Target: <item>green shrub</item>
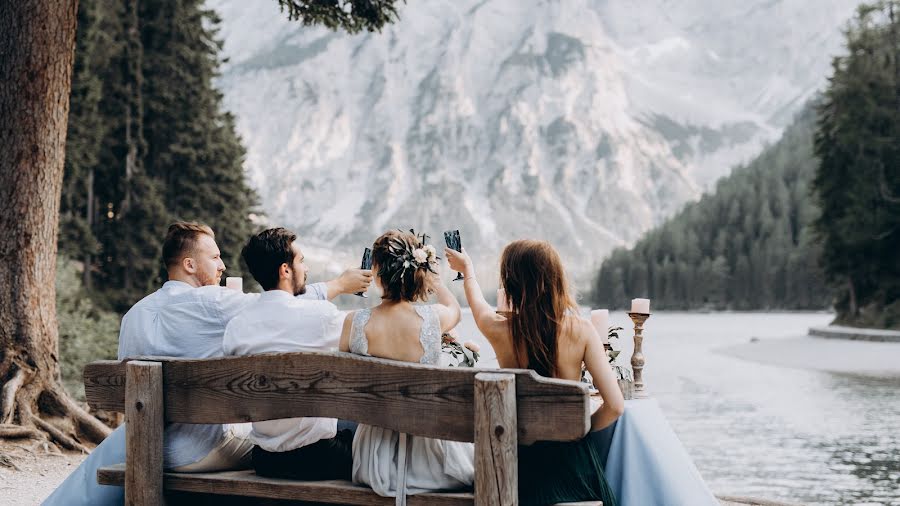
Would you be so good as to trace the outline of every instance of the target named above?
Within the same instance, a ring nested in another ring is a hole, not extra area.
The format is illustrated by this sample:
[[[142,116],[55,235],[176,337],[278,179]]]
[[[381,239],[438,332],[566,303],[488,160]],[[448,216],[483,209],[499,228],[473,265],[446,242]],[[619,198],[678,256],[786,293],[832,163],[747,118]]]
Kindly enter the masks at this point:
[[[95,360],[116,358],[120,316],[115,313],[98,307],[92,300],[82,285],[80,275],[81,265],[60,255],[57,262],[56,288],[57,292],[57,308],[59,331],[59,357],[63,383],[69,393],[79,400],[84,400],[82,373],[84,365]]]

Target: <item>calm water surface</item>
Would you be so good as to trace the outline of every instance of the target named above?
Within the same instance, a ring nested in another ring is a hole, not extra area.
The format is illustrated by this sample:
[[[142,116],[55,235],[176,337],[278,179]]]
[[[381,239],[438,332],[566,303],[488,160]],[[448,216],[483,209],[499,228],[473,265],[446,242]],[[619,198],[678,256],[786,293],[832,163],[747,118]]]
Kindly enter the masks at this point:
[[[750,338],[771,339],[804,336],[809,326],[828,324],[832,315],[815,313],[655,313],[645,325],[645,381],[652,396],[658,399],[669,421],[710,486],[718,494],[762,497],[799,503],[831,505],[858,504],[900,505],[900,377],[880,378],[769,366],[715,353],[716,348],[748,342]],[[465,313],[460,329],[462,337],[482,342],[485,366],[494,360],[492,351],[476,329],[469,313]],[[611,324],[627,328],[622,334],[623,355],[630,354],[632,326],[625,313],[612,313]]]

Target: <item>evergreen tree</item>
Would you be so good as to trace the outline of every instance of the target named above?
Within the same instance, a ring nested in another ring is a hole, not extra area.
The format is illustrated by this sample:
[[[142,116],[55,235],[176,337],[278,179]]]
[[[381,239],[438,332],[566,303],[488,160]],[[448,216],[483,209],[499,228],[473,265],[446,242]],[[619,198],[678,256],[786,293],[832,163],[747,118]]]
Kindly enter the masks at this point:
[[[848,54],[834,59],[832,75],[820,109],[814,150],[820,162],[813,184],[822,213],[815,223],[816,229],[823,242],[822,257],[825,273],[837,292],[838,322],[900,328],[900,210],[900,60],[900,1],[890,0],[861,6],[846,32]]]
[[[95,231],[99,216],[99,202],[95,190],[101,154],[114,119],[105,111],[108,107],[105,100],[108,70],[121,50],[121,13],[117,11],[117,2],[109,0],[86,0],[81,2],[78,12],[78,22],[67,137],[63,189],[61,194],[59,245],[60,252],[69,258],[81,260],[87,268],[83,269],[82,278],[86,289],[91,287],[95,255],[100,252],[100,243]]]
[[[111,431],[71,399],[62,386],[60,360],[60,326],[63,331],[63,351],[73,356],[66,332],[66,312],[57,326],[56,295],[57,246],[83,260],[85,286],[90,286],[95,273],[103,281],[94,284],[93,296],[107,294],[119,310],[128,306],[153,283],[144,262],[158,263],[159,229],[171,219],[163,205],[164,179],[154,178],[146,157],[150,148],[145,130],[146,104],[160,98],[146,95],[147,87],[165,93],[165,87],[145,86],[148,54],[137,0],[87,0],[56,2],[38,0],[26,2],[0,1],[0,124],[0,198],[3,235],[0,245],[0,287],[0,383],[5,383],[1,414],[6,437],[20,437],[23,431],[9,425],[18,423],[30,434],[39,428],[67,449],[87,450],[80,442],[101,440]],[[220,111],[218,98],[202,102],[205,116],[170,125],[174,129],[210,137],[189,147],[196,150],[197,165],[218,168],[216,178],[225,192],[243,188],[242,153],[231,118]],[[395,18],[394,0],[278,0],[291,17],[307,24],[323,24],[352,31],[377,29]],[[208,43],[210,14],[187,2],[175,14],[182,35],[197,29]],[[201,48],[187,44],[175,63],[215,57],[218,45]],[[234,210],[235,229],[248,221],[245,205],[232,206],[228,195],[224,214]],[[77,321],[89,320],[94,306],[76,304]],[[215,61],[192,86],[211,86],[208,69],[215,73]],[[234,197],[248,199],[246,191]],[[206,126],[195,122],[212,119]],[[70,101],[76,103],[70,117]]]
[[[222,109],[222,95],[212,86],[218,68],[221,43],[215,38],[219,19],[197,1],[85,0],[81,3],[67,155],[66,182],[62,199],[60,246],[70,257],[83,259],[85,266],[83,278],[85,287],[98,286],[94,297],[121,312],[160,283],[159,247],[167,224],[176,219],[201,220],[214,228],[230,273],[241,272],[237,261],[241,245],[251,231],[249,216],[255,206],[256,196],[246,183],[243,165],[244,151],[235,132],[234,118]]]
[[[216,38],[220,19],[212,12],[203,8],[203,2],[196,0],[158,0],[142,2],[142,36],[145,54],[144,68],[146,107],[144,130],[149,147],[146,161],[149,173],[163,183],[163,198],[167,210],[176,218],[203,221],[213,228],[229,273],[239,272],[239,249],[253,230],[249,217],[256,204],[256,195],[246,182],[243,166],[245,152],[235,131],[234,118],[222,109],[222,94],[212,86],[220,64],[221,41]]]
[[[673,218],[645,235],[631,250],[617,249],[602,265],[596,279],[593,295],[595,303],[610,308],[623,308],[631,297],[645,296],[654,299],[654,306],[661,309],[707,308],[712,309],[817,309],[826,307],[830,299],[817,261],[819,248],[810,235],[811,223],[816,215],[816,206],[809,194],[809,185],[815,169],[812,141],[815,119],[813,107],[808,105],[797,117],[778,143],[768,148],[746,167],[737,167],[732,174],[718,182],[714,193],[704,195],[699,202],[689,204]]]

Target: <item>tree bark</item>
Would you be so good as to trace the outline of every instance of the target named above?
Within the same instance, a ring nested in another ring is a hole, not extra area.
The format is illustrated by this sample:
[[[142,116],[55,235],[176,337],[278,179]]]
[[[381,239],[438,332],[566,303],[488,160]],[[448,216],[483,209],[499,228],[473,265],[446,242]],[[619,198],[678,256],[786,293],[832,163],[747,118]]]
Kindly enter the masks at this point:
[[[14,413],[14,420],[21,426],[37,426],[58,440],[67,436],[40,418],[68,416],[64,403],[53,401],[54,396],[66,395],[61,385],[58,357],[58,332],[55,285],[58,225],[76,26],[77,0],[25,0],[0,2],[0,158],[0,355],[0,380],[5,386],[1,413]]]

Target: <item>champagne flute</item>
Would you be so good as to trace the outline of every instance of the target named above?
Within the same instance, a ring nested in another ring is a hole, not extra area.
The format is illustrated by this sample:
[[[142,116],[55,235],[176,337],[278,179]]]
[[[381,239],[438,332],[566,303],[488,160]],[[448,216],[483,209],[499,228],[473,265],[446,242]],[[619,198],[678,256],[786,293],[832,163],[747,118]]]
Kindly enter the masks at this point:
[[[372,251],[369,247],[365,248],[361,263],[361,269],[365,269],[367,270],[372,268]],[[367,292],[359,292],[354,295],[356,295],[364,298],[368,298]]]
[[[447,247],[456,251],[461,252],[461,242],[459,230],[454,230],[450,231],[445,231],[444,236]],[[462,273],[458,273],[457,277],[453,280],[455,281],[464,279]]]

